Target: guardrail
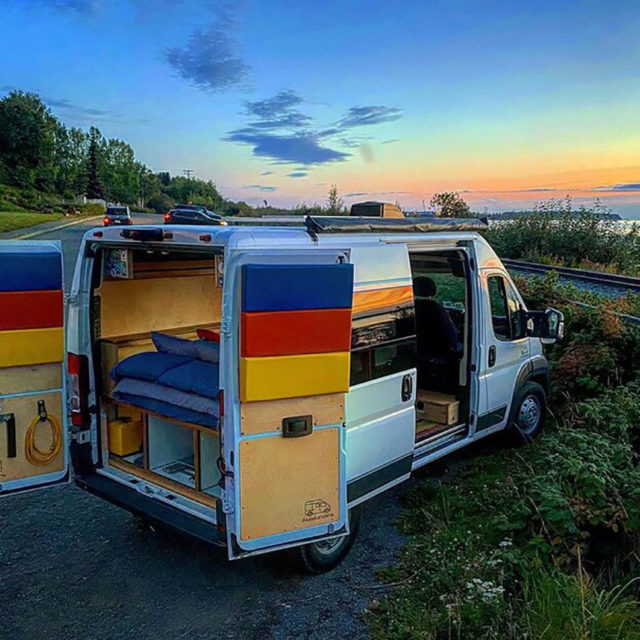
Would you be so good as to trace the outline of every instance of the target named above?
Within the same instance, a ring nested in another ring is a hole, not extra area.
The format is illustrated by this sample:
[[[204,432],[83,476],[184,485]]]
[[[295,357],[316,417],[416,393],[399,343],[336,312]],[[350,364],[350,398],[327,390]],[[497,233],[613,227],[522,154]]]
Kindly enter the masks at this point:
[[[538,274],[545,274],[551,271],[557,272],[560,276],[571,279],[632,292],[640,293],[640,278],[615,274],[557,266],[540,264],[517,260],[503,259],[502,262],[508,268]]]

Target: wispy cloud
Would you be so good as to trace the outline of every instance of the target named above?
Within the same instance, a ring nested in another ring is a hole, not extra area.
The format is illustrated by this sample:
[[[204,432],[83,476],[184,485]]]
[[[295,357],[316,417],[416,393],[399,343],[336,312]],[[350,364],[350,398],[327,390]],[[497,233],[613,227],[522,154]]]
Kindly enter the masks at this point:
[[[275,172],[271,171],[265,171],[260,174],[262,176],[272,175]]]
[[[230,141],[248,144],[253,146],[253,155],[270,159],[275,162],[288,163],[302,163],[306,165],[322,164],[346,159],[350,155],[334,149],[322,146],[312,134],[303,133],[288,135],[280,135],[258,131],[248,128],[230,132],[226,139]]]
[[[305,100],[293,89],[283,89],[270,98],[245,102],[245,114],[248,120],[245,126],[228,132],[225,140],[250,145],[255,156],[265,157],[276,163],[300,164],[305,166],[305,170],[295,170],[289,177],[304,177],[296,173],[307,173],[306,168],[316,165],[347,160],[352,155],[346,149],[359,148],[366,161],[373,161],[373,151],[367,141],[368,137],[351,135],[348,131],[357,127],[388,122],[401,117],[401,110],[395,107],[374,106],[352,107],[337,123],[319,128],[310,116],[300,110]]]
[[[205,29],[195,28],[184,46],[166,49],[165,59],[178,75],[201,89],[209,91],[221,91],[242,85],[247,81],[250,73],[250,66],[240,57],[240,46],[233,34],[233,23],[227,15],[213,21]]]
[[[268,185],[254,184],[250,184],[248,185],[243,185],[242,188],[247,189],[253,189],[258,190],[262,192],[273,192],[277,190],[277,188],[273,186]]]
[[[382,144],[388,145],[386,144],[393,144],[400,141],[402,139],[398,138],[394,138],[392,139],[384,140],[383,139]]]
[[[360,106],[352,107],[348,110],[347,115],[338,122],[337,126],[342,129],[347,129],[361,126],[378,124],[397,120],[402,117],[402,110],[396,107],[389,107],[378,105]]]
[[[297,171],[287,174],[288,177],[295,178],[300,178],[305,177],[309,174],[308,173],[304,171]]]
[[[360,197],[369,195],[369,193],[367,192],[352,192],[344,194],[344,197]]]

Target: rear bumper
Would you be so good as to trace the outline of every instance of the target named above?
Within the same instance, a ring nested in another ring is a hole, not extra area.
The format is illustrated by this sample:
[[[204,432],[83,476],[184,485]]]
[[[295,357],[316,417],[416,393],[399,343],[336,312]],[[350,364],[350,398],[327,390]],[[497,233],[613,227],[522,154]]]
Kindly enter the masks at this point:
[[[77,486],[130,512],[135,515],[150,521],[161,527],[165,527],[207,543],[219,545],[226,544],[226,536],[217,529],[216,525],[212,524],[152,498],[146,497],[135,490],[100,474],[92,474],[81,477],[75,476]]]

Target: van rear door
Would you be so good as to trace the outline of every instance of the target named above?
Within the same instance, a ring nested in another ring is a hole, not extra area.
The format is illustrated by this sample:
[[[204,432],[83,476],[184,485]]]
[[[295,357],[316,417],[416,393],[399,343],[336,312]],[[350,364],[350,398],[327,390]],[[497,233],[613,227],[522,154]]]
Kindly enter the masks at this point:
[[[227,398],[224,431],[226,513],[230,558],[282,548],[348,533],[344,406],[349,384],[351,320],[354,273],[346,255],[333,250],[294,253],[257,253],[230,260],[225,270],[225,317],[231,318],[231,326],[223,325],[226,341],[225,361],[238,363],[234,374],[224,377]],[[229,313],[234,305],[239,312]]]
[[[64,314],[62,249],[58,241],[0,241],[0,496],[23,490],[64,482],[69,478],[69,463],[64,362]]]

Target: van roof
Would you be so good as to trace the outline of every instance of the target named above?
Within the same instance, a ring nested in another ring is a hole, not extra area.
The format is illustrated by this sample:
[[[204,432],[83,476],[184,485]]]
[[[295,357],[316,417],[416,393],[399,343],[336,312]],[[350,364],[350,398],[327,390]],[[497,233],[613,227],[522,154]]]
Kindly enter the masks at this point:
[[[461,242],[474,242],[479,266],[498,260],[496,254],[478,231],[447,225],[438,225],[438,230],[419,232],[411,229],[412,221],[406,228],[382,229],[377,226],[381,221],[386,228],[387,224],[402,221],[391,219],[376,219],[375,229],[348,230],[335,227],[330,231],[310,234],[302,218],[295,222],[245,218],[240,224],[218,225],[130,225],[126,230],[116,227],[101,227],[87,231],[84,238],[86,242],[140,245],[140,239],[126,238],[123,234],[132,235],[139,231],[156,232],[163,231],[162,248],[193,246],[201,248],[208,246],[242,250],[257,249],[285,249],[293,247],[333,247],[340,248],[376,244],[381,242],[429,245],[456,245]],[[149,243],[161,245],[156,238],[149,238]]]

